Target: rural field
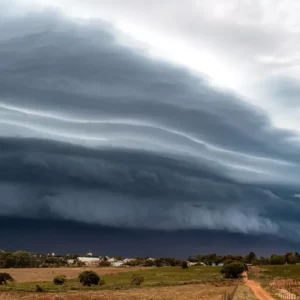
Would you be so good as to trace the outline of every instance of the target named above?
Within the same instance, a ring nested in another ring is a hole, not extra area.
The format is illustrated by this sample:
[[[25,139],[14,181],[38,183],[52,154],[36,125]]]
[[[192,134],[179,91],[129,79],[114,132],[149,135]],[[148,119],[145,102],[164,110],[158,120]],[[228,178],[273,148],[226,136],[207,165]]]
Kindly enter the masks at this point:
[[[296,300],[300,299],[300,265],[267,265],[265,266],[256,266],[251,268],[248,273],[248,278],[252,281],[258,284],[274,298],[272,299],[281,299]]]
[[[96,300],[100,299],[111,300],[138,300],[142,299],[149,300],[151,299],[164,300],[219,300],[221,295],[227,288],[227,286],[217,286],[209,284],[190,285],[166,287],[146,288],[141,288],[129,290],[111,291],[103,291],[79,292],[70,292],[66,293],[41,295],[30,293],[3,293],[1,296],[1,300],[16,300],[21,299],[26,300],[33,299],[56,300]]]
[[[134,267],[114,268],[116,267],[98,268],[37,268],[15,269],[2,269],[2,271],[11,274],[16,281],[0,287],[0,300],[28,300],[32,299],[55,300],[94,300],[98,299],[109,300],[136,300],[141,299],[150,300],[223,300],[224,294],[235,291],[233,300],[270,300],[283,299],[296,300],[300,299],[300,265],[279,265],[277,266],[256,266],[249,269],[248,276],[242,280],[224,279],[220,271],[220,267],[200,266],[195,266],[185,269],[178,267],[144,268]],[[91,270],[97,273],[105,282],[98,286],[84,286],[76,279],[83,270]],[[53,278],[58,275],[65,275],[67,280],[64,285],[54,285]],[[130,283],[134,274],[144,277],[144,282],[137,286]],[[42,292],[37,292],[36,288],[38,284]]]
[[[101,276],[108,275],[120,274],[126,272],[132,272],[145,269],[150,269],[143,267],[129,267],[119,268],[113,267],[99,268],[93,267],[89,268],[85,267],[76,268],[64,267],[58,268],[30,268],[8,269],[1,269],[1,272],[6,272],[10,274],[14,278],[17,283],[32,282],[45,282],[52,281],[56,275],[65,275],[67,279],[73,279],[77,278],[80,273],[86,270],[93,270]]]
[[[184,270],[180,267],[150,268],[88,268],[49,268],[44,269],[40,268],[28,269],[8,269],[2,271],[9,272],[17,282],[0,287],[0,300],[27,299],[66,300],[118,299],[123,300],[132,299],[179,299],[189,299],[218,300],[225,290],[231,290],[235,285],[234,280],[225,280],[220,273],[220,268],[216,267],[204,267],[198,266]],[[79,273],[87,269],[95,271],[99,274],[101,279],[105,280],[105,284],[100,286],[84,287],[78,282],[77,277]],[[133,274],[138,274],[144,277],[144,282],[141,286],[131,286],[131,279]],[[54,285],[52,281],[55,275],[66,275],[67,280],[64,286],[60,286]],[[37,283],[43,289],[44,293],[36,293],[36,287]]]

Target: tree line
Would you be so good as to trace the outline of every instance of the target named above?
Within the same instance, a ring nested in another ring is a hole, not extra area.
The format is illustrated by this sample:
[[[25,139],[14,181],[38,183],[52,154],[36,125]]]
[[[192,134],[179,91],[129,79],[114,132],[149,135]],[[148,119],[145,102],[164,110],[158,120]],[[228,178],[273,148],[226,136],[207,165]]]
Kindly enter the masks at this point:
[[[26,268],[49,267],[57,267],[66,266],[68,263],[66,257],[55,257],[44,255],[36,255],[29,252],[24,251],[20,251],[12,252],[0,251],[0,268]]]
[[[249,254],[244,256],[238,255],[219,255],[215,254],[201,255],[197,255],[193,257],[192,256],[188,257],[188,261],[199,263],[202,263],[206,265],[216,265],[225,263],[229,261],[238,261],[242,262],[246,264],[259,265],[276,265],[291,264],[295,264],[300,263],[300,256],[298,252],[292,253],[294,252],[288,252],[284,255],[280,255],[274,254],[268,257],[258,257],[254,252],[250,252]]]
[[[213,254],[190,256],[185,260],[180,260],[170,257],[165,257],[153,259],[137,257],[134,259],[129,261],[124,265],[131,266],[144,266],[153,267],[176,266],[182,266],[183,261],[188,261],[196,264],[209,266],[223,264],[229,261],[238,261],[245,264],[260,265],[273,265],[294,264],[300,263],[300,256],[296,251],[295,253],[289,252],[284,255],[273,254],[268,257],[259,257],[253,252],[248,253],[250,254],[244,256],[240,255],[221,255]],[[76,259],[77,255],[60,256],[40,255],[33,254],[29,252],[23,251],[10,252],[6,251],[0,251],[0,268],[21,268],[54,267],[58,267],[69,266],[68,259],[75,258],[74,263],[77,266],[84,266],[84,264]],[[99,261],[99,267],[107,267],[111,265],[106,259]],[[122,261],[122,257],[119,256],[115,258]]]

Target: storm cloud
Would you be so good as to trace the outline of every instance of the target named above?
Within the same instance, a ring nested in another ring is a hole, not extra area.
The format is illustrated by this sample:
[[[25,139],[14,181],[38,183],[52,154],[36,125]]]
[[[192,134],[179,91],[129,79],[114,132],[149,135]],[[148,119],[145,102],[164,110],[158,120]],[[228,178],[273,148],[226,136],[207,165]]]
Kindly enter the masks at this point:
[[[274,127],[266,111],[249,104],[243,97],[212,85],[208,77],[172,63],[150,57],[145,49],[112,25],[103,21],[75,21],[55,11],[3,18],[0,32],[0,215],[33,218],[74,220],[80,222],[101,224],[105,226],[162,230],[189,229],[205,229],[296,237],[299,231],[298,215],[300,210],[297,184],[300,179],[299,135],[294,131]]]

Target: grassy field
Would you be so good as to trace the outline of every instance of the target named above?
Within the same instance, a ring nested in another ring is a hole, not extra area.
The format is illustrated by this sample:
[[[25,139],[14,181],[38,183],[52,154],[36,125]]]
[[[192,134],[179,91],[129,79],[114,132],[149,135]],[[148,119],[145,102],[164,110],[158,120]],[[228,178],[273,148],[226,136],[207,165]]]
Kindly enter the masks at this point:
[[[208,284],[189,285],[166,287],[145,288],[145,287],[129,290],[110,291],[106,290],[100,291],[90,291],[84,292],[80,291],[64,293],[49,294],[27,293],[21,292],[17,293],[13,292],[5,293],[6,292],[0,293],[0,300],[32,300],[36,299],[47,300],[155,300],[219,300],[221,294],[228,288],[225,286],[216,286],[208,283]]]
[[[267,266],[257,267],[253,267],[251,268],[249,273],[248,274],[249,279],[253,279],[258,281],[267,282],[268,282],[275,279],[299,279],[300,281],[300,265],[269,265]]]
[[[249,279],[252,279],[258,282],[268,291],[272,294],[274,298],[279,299],[284,298],[283,294],[292,293],[295,297],[300,295],[300,265],[277,265],[271,266],[255,267],[251,268],[249,274],[248,272]]]
[[[17,283],[28,282],[41,282],[52,281],[55,276],[61,274],[65,275],[67,279],[73,279],[77,278],[80,273],[86,270],[92,270],[96,272],[101,276],[112,275],[126,272],[131,271],[131,272],[145,269],[149,270],[149,268],[141,267],[143,268],[137,267],[118,268],[114,267],[98,268],[94,267],[90,268],[84,267],[86,268],[33,268],[11,269],[0,269],[0,272],[6,272],[10,274],[14,278]]]
[[[224,280],[218,267],[211,267],[195,266],[184,270],[180,267],[153,268],[149,269],[131,268],[89,268],[98,273],[105,282],[104,286],[84,287],[77,281],[77,275],[88,268],[29,269],[18,269],[0,270],[10,273],[15,279],[16,283],[10,283],[6,286],[0,286],[0,300],[29,299],[60,300],[85,300],[104,299],[108,300],[117,299],[123,300],[132,299],[150,299],[181,300],[190,299],[217,300],[224,291],[235,283],[229,280]],[[130,282],[133,274],[138,274],[144,277],[145,281],[141,287],[132,286]],[[66,275],[68,279],[64,286],[57,286],[52,283],[52,278],[57,275]],[[44,289],[45,293],[35,293],[37,284]]]
[[[139,274],[146,279],[142,286],[149,287],[166,286],[190,284],[197,284],[205,282],[215,282],[213,283],[223,282],[226,284],[220,273],[220,269],[216,267],[203,267],[191,267],[188,269],[184,270],[180,267],[173,267],[146,269],[138,269],[106,268],[102,268],[92,269],[100,275],[101,279],[105,279],[105,285],[101,286],[83,287],[76,278],[83,269],[73,269],[71,272],[70,269],[55,269],[55,271],[48,269],[27,269],[29,275],[30,274],[39,280],[26,280],[26,273],[23,269],[7,270],[15,279],[16,283],[11,283],[6,286],[1,286],[0,291],[20,291],[29,292],[35,291],[37,283],[46,291],[55,293],[60,292],[79,290],[115,290],[130,289],[135,288],[129,283],[131,282],[132,274]],[[68,274],[69,279],[64,286],[60,286],[54,285],[51,281],[56,274],[66,275]]]

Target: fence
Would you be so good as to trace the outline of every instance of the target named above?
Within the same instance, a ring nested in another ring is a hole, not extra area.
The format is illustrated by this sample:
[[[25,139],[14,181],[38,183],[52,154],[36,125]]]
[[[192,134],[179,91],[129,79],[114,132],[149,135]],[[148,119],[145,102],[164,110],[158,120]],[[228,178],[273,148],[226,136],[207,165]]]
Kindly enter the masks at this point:
[[[238,287],[238,283],[233,289],[231,292],[229,290],[225,290],[225,291],[222,296],[221,299],[222,300],[233,300],[234,298],[235,293]]]

